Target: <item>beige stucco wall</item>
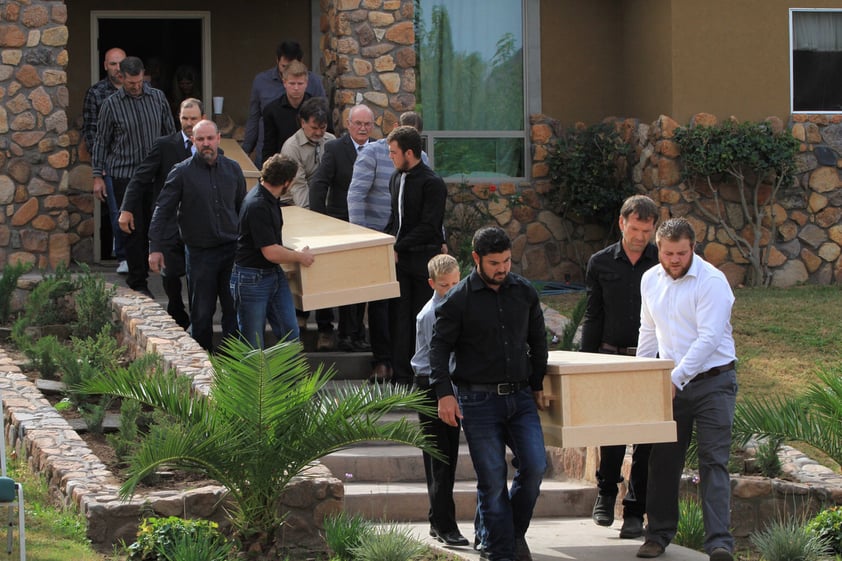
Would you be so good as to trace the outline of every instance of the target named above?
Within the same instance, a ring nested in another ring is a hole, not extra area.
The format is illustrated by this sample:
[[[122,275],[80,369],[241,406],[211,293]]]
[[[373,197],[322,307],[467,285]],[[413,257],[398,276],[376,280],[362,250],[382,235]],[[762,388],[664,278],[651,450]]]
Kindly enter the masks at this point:
[[[246,4],[242,3],[214,0],[179,0],[176,7],[181,11],[211,11],[212,85],[213,95],[225,97],[224,109],[237,123],[246,121],[251,84],[255,74],[272,66],[275,62],[275,48],[282,39],[299,40],[305,52],[304,62],[310,66],[312,49],[311,42],[311,2],[304,0],[249,0]],[[68,49],[71,54],[67,70],[70,101],[68,112],[71,122],[80,116],[85,91],[91,82],[90,69],[90,10],[115,10],[114,0],[69,0],[67,5],[70,36]],[[145,0],[137,6],[144,11],[172,9],[174,2],[170,0]],[[125,2],[121,2],[120,10],[128,10]]]
[[[647,123],[665,112],[668,114],[672,107],[674,94],[671,86],[674,74],[671,47],[673,32],[670,22],[672,13],[670,0],[629,0],[615,3],[622,6],[623,19],[622,42],[623,64],[621,90],[622,101],[620,109],[612,111],[611,115],[632,115]]]
[[[614,108],[619,113],[624,93],[620,83],[623,58],[620,46],[622,31],[621,13],[616,9],[617,0],[594,0],[587,2],[576,0],[543,0],[540,5],[541,15],[541,53],[542,111],[566,124],[581,120],[588,122],[601,121]]]

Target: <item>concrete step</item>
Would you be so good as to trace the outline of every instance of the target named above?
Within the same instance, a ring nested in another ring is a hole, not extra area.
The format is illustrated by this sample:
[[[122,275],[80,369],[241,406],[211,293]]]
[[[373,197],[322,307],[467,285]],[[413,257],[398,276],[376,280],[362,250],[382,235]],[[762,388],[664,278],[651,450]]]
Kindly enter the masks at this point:
[[[345,480],[344,508],[346,512],[356,513],[373,520],[410,521],[424,521],[428,520],[429,502],[425,482],[359,483]],[[534,518],[561,517],[589,517],[597,494],[596,487],[585,482],[544,480],[541,487],[541,492],[534,513]],[[476,483],[472,481],[457,481],[453,493],[457,519],[473,519],[476,508]]]
[[[421,451],[414,447],[399,445],[374,445],[357,446],[322,457],[321,461],[337,477],[357,483],[388,483],[421,482],[426,481]],[[472,465],[469,453],[466,445],[461,445],[457,463],[456,481],[469,481],[477,479]]]

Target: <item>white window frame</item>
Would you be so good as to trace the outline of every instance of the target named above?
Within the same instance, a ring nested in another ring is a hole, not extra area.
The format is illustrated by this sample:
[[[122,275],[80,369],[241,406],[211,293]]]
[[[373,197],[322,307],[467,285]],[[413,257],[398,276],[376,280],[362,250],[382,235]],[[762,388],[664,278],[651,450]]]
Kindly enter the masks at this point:
[[[491,130],[433,130],[425,128],[422,136],[426,138],[426,149],[431,168],[435,169],[435,143],[436,139],[459,138],[520,138],[524,139],[523,161],[524,177],[506,178],[516,182],[531,180],[532,159],[530,115],[542,113],[540,63],[541,59],[540,44],[540,0],[522,0],[523,54],[524,113],[523,117],[524,129],[516,131],[508,130],[501,131]],[[472,175],[467,182],[471,184],[492,181],[498,182],[502,179],[496,175],[490,176]]]
[[[796,110],[794,106],[795,87],[794,66],[794,35],[794,13],[807,13],[811,12],[818,13],[842,13],[842,8],[789,8],[789,67],[790,93],[789,97],[790,103],[790,114],[842,114],[842,110]]]

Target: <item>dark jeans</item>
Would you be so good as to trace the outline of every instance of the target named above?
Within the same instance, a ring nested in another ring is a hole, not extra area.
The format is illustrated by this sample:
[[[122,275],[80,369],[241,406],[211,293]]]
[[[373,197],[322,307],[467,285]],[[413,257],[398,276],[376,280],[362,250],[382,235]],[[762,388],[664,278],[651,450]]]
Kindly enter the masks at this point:
[[[381,300],[368,303],[368,316],[369,338],[372,350],[373,360],[373,365],[384,364],[391,366],[392,347],[391,338],[391,334],[389,328],[389,312],[391,300]]]
[[[506,396],[499,396],[495,393],[458,390],[459,404],[463,414],[462,423],[477,478],[477,495],[484,540],[490,561],[512,561],[514,557],[514,540],[524,537],[530,523],[547,463],[542,430],[531,388],[527,388]],[[513,450],[516,471],[510,490],[507,486],[506,444]]]
[[[633,448],[632,463],[627,493],[623,499],[624,511],[624,518],[632,516],[642,519],[645,512],[647,485],[648,466],[651,444],[636,444]],[[605,496],[616,497],[618,490],[617,484],[623,481],[621,470],[626,450],[626,445],[600,446],[600,464],[596,475],[600,494]]]
[[[132,210],[135,228],[131,234],[126,234],[117,227],[122,239],[123,248],[128,267],[128,273],[126,279],[127,285],[134,290],[141,291],[148,291],[148,229],[151,218],[152,209],[151,192],[143,194],[141,204]],[[118,210],[121,206],[130,179],[112,178]]]
[[[264,269],[244,267],[235,264],[230,281],[230,290],[235,302],[238,325],[241,337],[254,348],[264,348],[265,325],[268,320],[276,339],[298,340],[299,335],[292,295],[285,275],[282,269],[278,267]]]
[[[338,337],[345,338],[355,341],[365,341],[365,329],[364,320],[366,305],[365,303],[359,303],[339,307],[338,312],[339,317],[338,326]]]
[[[213,339],[213,319],[218,299],[222,314],[221,323],[223,339],[236,333],[237,323],[234,305],[229,286],[236,245],[236,241],[210,248],[186,247],[186,259],[188,280],[191,296],[190,301],[191,335],[205,350],[212,351]]]
[[[687,449],[695,425],[698,449],[700,492],[705,532],[704,550],[709,554],[716,548],[723,548],[733,552],[734,540],[730,530],[730,504],[731,490],[728,466],[737,387],[736,373],[733,369],[710,378],[689,383],[673,398],[673,415],[677,428],[677,442],[653,444],[650,456],[647,498],[647,520],[646,540],[655,541],[665,548],[676,535],[679,513],[679,488]]]
[[[429,517],[430,526],[440,533],[447,533],[458,530],[455,514],[455,504],[453,498],[453,493],[460,441],[460,426],[453,427],[440,420],[437,416],[431,417],[419,413],[419,419],[423,432],[430,436],[435,447],[445,455],[447,462],[438,460],[423,452],[424,467],[430,504]],[[427,404],[435,408],[438,402],[435,390],[429,387],[420,389],[425,393]]]
[[[103,178],[106,185],[106,204],[108,212],[108,217],[111,228],[113,240],[112,246],[113,256],[119,261],[126,259],[125,250],[125,234],[120,230],[118,222],[119,216],[119,208],[121,206],[126,187],[131,179],[123,178],[113,178],[110,176],[104,176]]]
[[[396,275],[399,285],[400,297],[390,300],[389,322],[392,329],[392,352],[393,382],[409,385],[414,377],[410,362],[415,351],[416,333],[416,316],[434,293],[428,282],[427,262],[436,253],[418,252],[406,252],[400,254],[396,268]]]

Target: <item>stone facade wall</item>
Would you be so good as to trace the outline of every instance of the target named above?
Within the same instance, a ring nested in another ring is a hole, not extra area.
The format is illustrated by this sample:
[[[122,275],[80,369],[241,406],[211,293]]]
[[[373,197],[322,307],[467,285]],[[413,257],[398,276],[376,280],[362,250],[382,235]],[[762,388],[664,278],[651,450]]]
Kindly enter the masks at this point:
[[[371,135],[379,137],[393,128],[402,112],[414,109],[416,101],[414,11],[414,0],[321,0],[321,64],[325,87],[334,105],[334,120],[340,133],[344,128],[348,109],[356,104],[365,103],[375,112],[375,128]]]
[[[9,262],[26,262],[40,268],[55,268],[60,262],[69,263],[73,259],[88,261],[92,260],[93,200],[90,191],[90,174],[76,168],[79,133],[69,127],[66,111],[69,102],[66,69],[69,55],[66,49],[68,30],[66,26],[67,10],[63,1],[29,0],[8,0],[0,4],[0,148],[0,202],[6,209],[0,216],[0,266]]]
[[[218,485],[206,485],[188,490],[140,491],[129,501],[119,500],[119,481],[93,453],[88,446],[0,347],[0,385],[7,443],[37,473],[44,475],[63,503],[78,508],[86,517],[88,537],[96,548],[107,552],[120,541],[133,542],[141,519],[148,516],[203,518],[227,525],[227,517],[223,509],[226,490]],[[133,355],[157,351],[166,367],[175,369],[192,379],[194,391],[207,393],[213,373],[205,351],[155,302],[128,289],[120,287],[112,302],[112,309],[122,325],[122,342]],[[287,516],[284,531],[285,544],[291,548],[318,548],[324,544],[320,533],[325,515],[342,511],[345,487],[322,464],[314,464],[296,478],[282,497],[280,508]],[[30,290],[37,281],[29,275],[18,283],[22,291]]]

